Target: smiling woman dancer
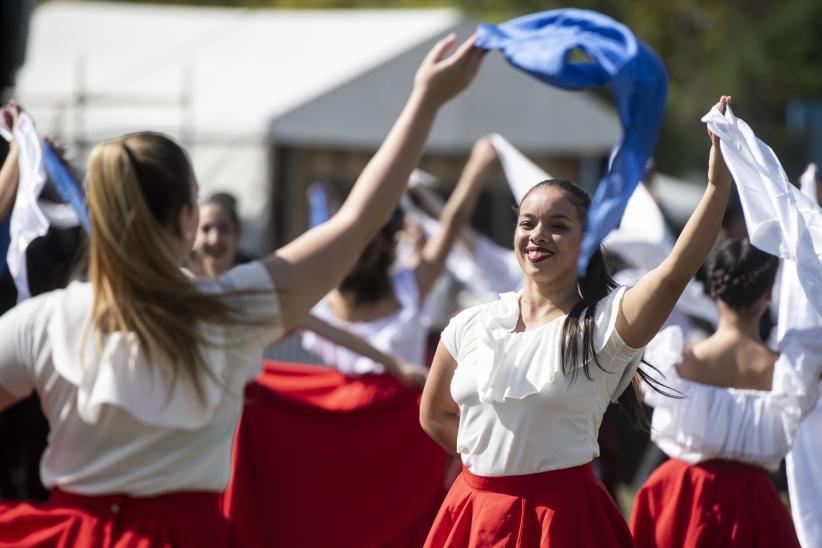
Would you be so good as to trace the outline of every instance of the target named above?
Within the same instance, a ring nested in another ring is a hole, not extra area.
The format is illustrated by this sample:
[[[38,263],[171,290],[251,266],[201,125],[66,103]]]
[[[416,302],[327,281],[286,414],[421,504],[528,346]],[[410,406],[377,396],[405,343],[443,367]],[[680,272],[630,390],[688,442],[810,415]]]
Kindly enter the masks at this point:
[[[0,545],[116,546],[225,546],[231,543],[230,525],[220,512],[219,497],[228,480],[233,430],[242,407],[246,370],[265,345],[301,323],[313,305],[343,278],[398,202],[440,106],[467,86],[476,72],[483,56],[470,39],[450,57],[445,56],[456,40],[451,36],[437,43],[418,70],[411,96],[395,125],[358,180],[344,205],[331,220],[294,240],[264,260],[234,268],[215,280],[192,280],[180,267],[190,253],[198,218],[196,203],[197,185],[186,153],[169,138],[148,132],[130,135],[95,146],[89,159],[87,193],[91,223],[89,283],[78,283],[27,301],[0,318],[0,409],[37,389],[52,429],[41,467],[44,483],[53,489],[49,506],[37,507],[24,503],[0,504]]]
[[[422,398],[421,421],[424,429],[449,452],[462,458],[464,468],[445,500],[426,542],[427,547],[508,546],[596,547],[633,545],[630,532],[616,505],[592,472],[591,461],[598,455],[597,432],[608,403],[616,400],[632,379],[644,347],[657,332],[716,239],[730,187],[730,179],[718,148],[718,139],[712,135],[707,190],[667,259],[630,289],[617,287],[607,274],[601,250],[595,253],[584,277],[578,278],[576,268],[590,198],[580,187],[566,180],[552,179],[535,185],[521,201],[514,239],[515,252],[525,278],[522,292],[505,294],[497,301],[469,309],[454,317],[443,333]],[[719,106],[723,111],[729,98],[722,97]]]
[[[242,233],[242,227],[237,211],[235,198],[231,195],[226,193],[218,193],[211,195],[199,208],[199,224],[195,235],[190,262],[191,270],[199,275],[215,278],[240,263],[249,262],[240,258],[239,253],[239,244]]]

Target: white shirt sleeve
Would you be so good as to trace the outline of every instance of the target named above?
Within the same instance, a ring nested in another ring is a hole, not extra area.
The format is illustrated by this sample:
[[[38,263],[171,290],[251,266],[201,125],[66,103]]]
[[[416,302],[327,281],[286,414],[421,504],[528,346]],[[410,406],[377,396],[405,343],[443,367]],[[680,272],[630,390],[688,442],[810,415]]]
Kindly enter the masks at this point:
[[[266,346],[280,338],[284,331],[278,294],[267,268],[258,260],[235,267],[214,280],[197,280],[203,291],[223,294],[230,305],[250,322],[242,326],[241,331],[243,341],[257,348],[253,351],[259,352]]]
[[[620,287],[614,290],[597,304],[594,315],[595,328],[594,333],[594,344],[599,365],[607,371],[614,373],[621,372],[620,379],[612,393],[611,398],[615,402],[630,383],[641,360],[644,348],[634,348],[625,343],[616,328],[616,320],[618,316],[620,305],[626,289],[625,287]]]
[[[462,338],[462,333],[464,325],[464,321],[465,315],[462,313],[453,317],[442,331],[441,336],[441,341],[451,355],[454,360],[458,360],[460,342]]]

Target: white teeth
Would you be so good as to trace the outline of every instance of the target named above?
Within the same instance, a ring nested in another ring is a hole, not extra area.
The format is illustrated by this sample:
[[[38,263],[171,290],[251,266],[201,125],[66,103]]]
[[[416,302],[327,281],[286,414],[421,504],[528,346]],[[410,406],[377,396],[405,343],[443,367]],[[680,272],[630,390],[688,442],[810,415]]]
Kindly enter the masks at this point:
[[[534,259],[538,259],[545,258],[552,255],[553,253],[549,251],[539,250],[529,250],[528,253],[529,258]]]

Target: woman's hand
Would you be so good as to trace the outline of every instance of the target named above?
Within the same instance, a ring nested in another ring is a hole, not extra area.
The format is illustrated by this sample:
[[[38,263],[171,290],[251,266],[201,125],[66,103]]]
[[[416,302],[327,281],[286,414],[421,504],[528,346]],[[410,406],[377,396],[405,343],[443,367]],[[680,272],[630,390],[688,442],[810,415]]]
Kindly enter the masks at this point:
[[[21,107],[16,102],[12,100],[8,104],[3,106],[1,110],[4,124],[13,135],[19,120],[19,116],[22,111]]]
[[[0,113],[3,123],[9,130],[12,134],[12,139],[9,144],[9,151],[0,170],[0,222],[4,222],[10,213],[15,201],[17,191],[19,175],[19,146],[17,142],[13,137],[22,109],[13,101],[1,108]]]
[[[722,156],[720,146],[720,138],[708,129],[707,132],[712,145],[709,155],[708,183],[718,188],[723,188],[730,187],[731,181],[731,176],[729,171]],[[731,96],[722,96],[716,106],[721,113],[725,114],[727,107],[731,102]]]
[[[8,156],[14,155],[14,161],[16,162],[17,156],[16,156],[19,151],[19,147],[15,136],[15,132],[22,109],[15,101],[10,101],[8,104],[4,105],[0,109],[0,116],[2,116],[2,124],[7,129],[11,136],[9,143],[9,152]]]
[[[485,136],[476,141],[472,149],[469,161],[478,169],[483,170],[498,160],[498,154],[489,136]]]
[[[392,371],[403,383],[409,386],[420,388],[424,387],[428,374],[429,370],[425,367],[407,362],[399,358],[395,358]]]
[[[424,59],[415,76],[414,93],[419,94],[424,101],[435,107],[439,107],[466,88],[475,76],[480,66],[485,50],[478,48],[474,46],[475,36],[469,38],[450,56],[446,56],[456,42],[456,36],[452,34],[440,40]]]

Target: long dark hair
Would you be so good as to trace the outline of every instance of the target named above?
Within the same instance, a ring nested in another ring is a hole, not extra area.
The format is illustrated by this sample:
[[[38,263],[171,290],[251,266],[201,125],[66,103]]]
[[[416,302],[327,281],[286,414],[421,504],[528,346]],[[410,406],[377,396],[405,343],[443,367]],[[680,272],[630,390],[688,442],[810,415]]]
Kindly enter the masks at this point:
[[[390,220],[367,245],[354,267],[338,286],[339,291],[345,295],[354,305],[372,304],[391,294],[393,290],[391,284],[389,273],[395,257],[395,239],[397,232],[403,227],[404,217],[400,209],[396,209]]]
[[[601,370],[607,373],[616,373],[607,370],[599,363],[596,353],[594,338],[594,315],[597,304],[619,286],[610,275],[606,254],[600,245],[591,257],[584,275],[578,279],[578,288],[580,299],[573,307],[564,321],[562,329],[562,343],[560,355],[562,372],[571,383],[575,382],[581,368],[587,380],[591,380],[590,365],[592,361]],[[618,403],[636,427],[647,427],[648,422],[641,403],[639,383],[644,382],[656,391],[671,397],[680,397],[659,381],[641,369],[637,369],[630,387],[619,396]],[[582,221],[584,230],[588,211],[591,204],[591,197],[584,189],[571,181],[564,179],[548,179],[537,184],[526,193],[523,200],[531,193],[542,188],[556,188],[565,192],[577,210]],[[655,369],[652,365],[643,360],[643,363]]]

